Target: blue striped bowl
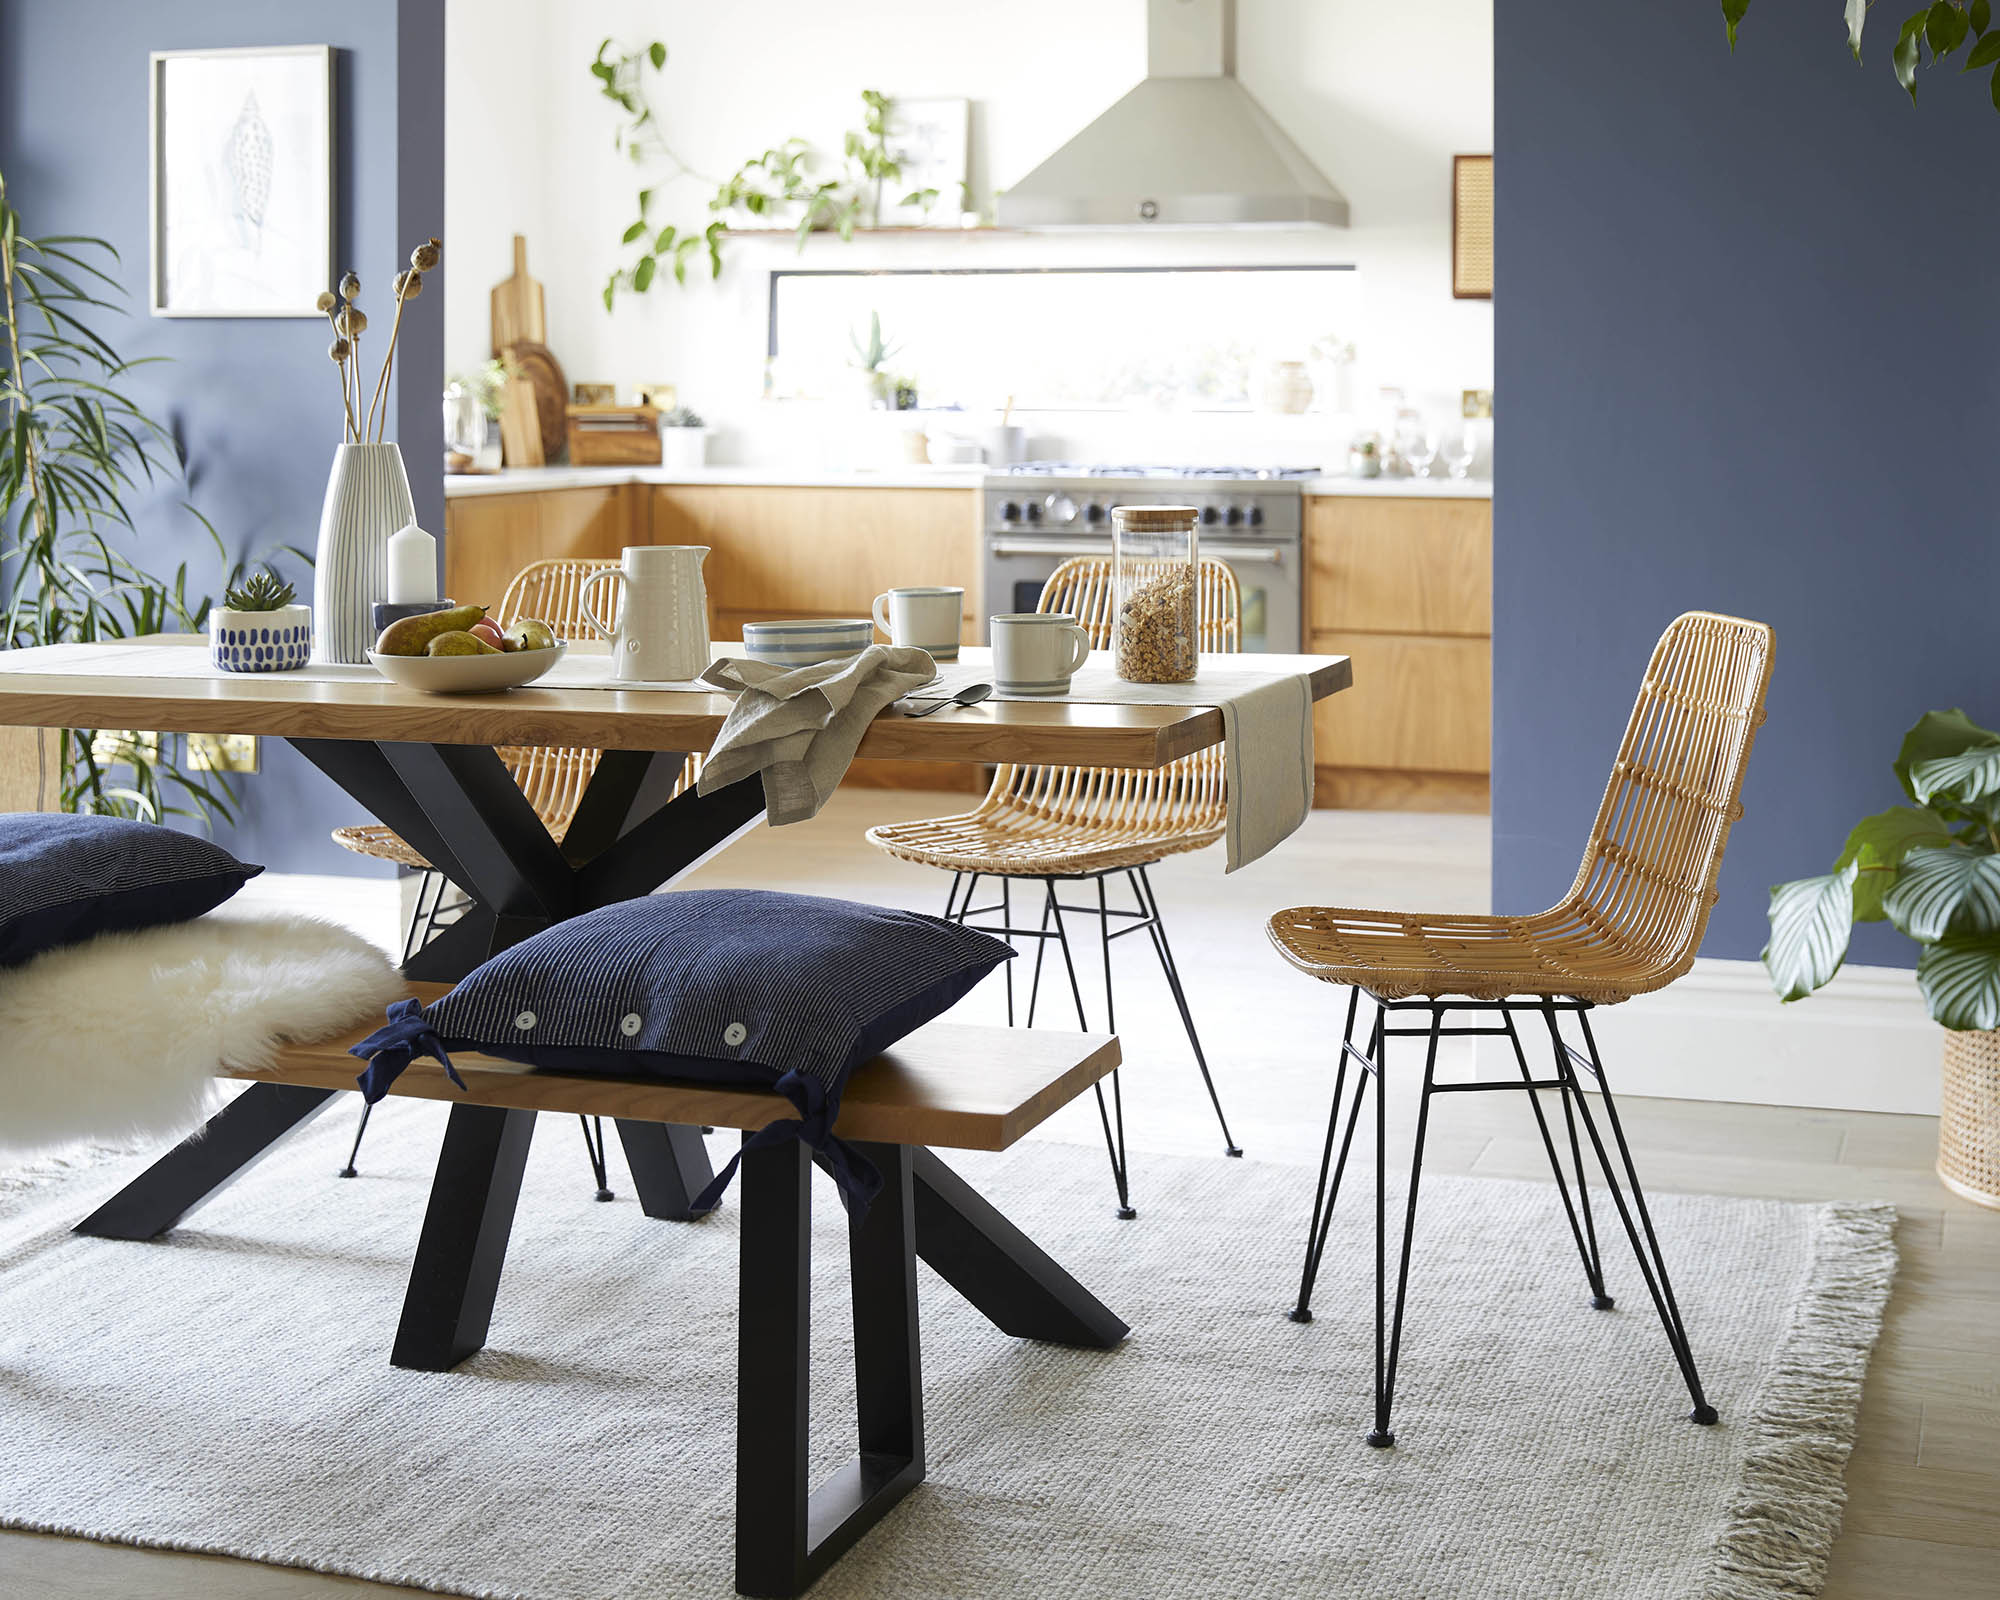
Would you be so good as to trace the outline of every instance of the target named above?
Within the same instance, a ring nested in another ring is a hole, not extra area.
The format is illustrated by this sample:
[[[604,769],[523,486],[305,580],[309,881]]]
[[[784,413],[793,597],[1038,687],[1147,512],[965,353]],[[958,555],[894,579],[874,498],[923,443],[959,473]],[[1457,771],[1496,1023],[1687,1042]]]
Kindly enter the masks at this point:
[[[781,666],[800,667],[855,654],[866,648],[873,641],[874,627],[871,619],[804,619],[745,623],[742,629],[744,648],[749,658]]]

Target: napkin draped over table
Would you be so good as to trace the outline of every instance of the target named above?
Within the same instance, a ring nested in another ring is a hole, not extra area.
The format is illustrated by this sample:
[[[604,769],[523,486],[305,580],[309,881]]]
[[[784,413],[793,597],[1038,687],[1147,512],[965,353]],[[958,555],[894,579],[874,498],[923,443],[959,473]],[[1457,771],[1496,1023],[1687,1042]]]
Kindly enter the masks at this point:
[[[780,826],[812,818],[839,785],[871,720],[886,706],[930,682],[936,673],[932,658],[920,648],[872,646],[855,655],[795,669],[736,657],[717,661],[703,675],[703,681],[737,697],[704,763],[697,786],[703,795],[761,772],[768,822]]]

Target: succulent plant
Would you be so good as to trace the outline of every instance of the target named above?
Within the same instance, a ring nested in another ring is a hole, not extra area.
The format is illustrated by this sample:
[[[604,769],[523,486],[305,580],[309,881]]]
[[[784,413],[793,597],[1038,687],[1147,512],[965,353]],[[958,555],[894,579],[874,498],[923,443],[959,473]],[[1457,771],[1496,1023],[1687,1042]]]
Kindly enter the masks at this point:
[[[662,415],[660,419],[660,426],[675,428],[700,428],[705,426],[704,419],[696,412],[687,406],[677,406]]]
[[[223,604],[228,609],[241,612],[266,612],[278,610],[292,603],[295,591],[291,583],[279,579],[267,569],[253,575],[243,582],[226,588]]]

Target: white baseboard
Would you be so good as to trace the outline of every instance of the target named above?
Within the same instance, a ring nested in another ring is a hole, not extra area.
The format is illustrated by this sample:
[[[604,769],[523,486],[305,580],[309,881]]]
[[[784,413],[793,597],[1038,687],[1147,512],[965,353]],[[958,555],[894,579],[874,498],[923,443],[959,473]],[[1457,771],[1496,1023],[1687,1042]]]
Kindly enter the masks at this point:
[[[1616,1093],[1631,1095],[1937,1115],[1942,1029],[1929,1019],[1911,970],[1849,965],[1825,988],[1802,1002],[1778,1002],[1760,962],[1699,958],[1691,972],[1668,989],[1591,1011],[1592,1025]],[[1519,1072],[1503,1041],[1481,1040],[1478,1075],[1499,1080]]]

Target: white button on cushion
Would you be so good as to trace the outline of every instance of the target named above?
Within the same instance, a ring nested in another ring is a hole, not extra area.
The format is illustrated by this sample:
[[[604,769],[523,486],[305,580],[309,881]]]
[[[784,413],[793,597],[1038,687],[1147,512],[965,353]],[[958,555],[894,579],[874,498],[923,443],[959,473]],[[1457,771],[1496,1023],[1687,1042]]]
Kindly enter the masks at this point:
[[[628,1013],[621,1019],[620,1026],[621,1032],[628,1037],[636,1036],[643,1024],[641,1016],[636,1013]]]
[[[733,1047],[740,1045],[746,1040],[748,1031],[745,1025],[739,1021],[733,1021],[726,1026],[723,1036],[725,1043]]]
[[[515,1017],[515,1025],[517,1029],[526,1031],[535,1027],[537,1019],[532,1011],[524,1010]]]

